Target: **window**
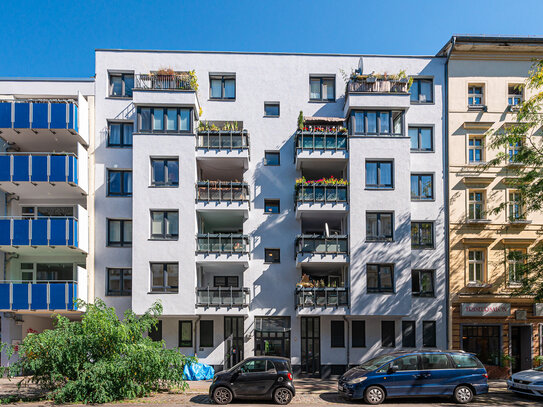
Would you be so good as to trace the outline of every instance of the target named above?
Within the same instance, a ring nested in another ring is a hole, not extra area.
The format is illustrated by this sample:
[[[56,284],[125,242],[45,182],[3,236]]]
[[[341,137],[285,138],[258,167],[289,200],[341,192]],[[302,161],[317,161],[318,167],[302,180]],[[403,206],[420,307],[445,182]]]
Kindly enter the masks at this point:
[[[366,241],[393,241],[393,213],[386,213],[366,212]]]
[[[178,211],[151,211],[151,239],[177,240],[178,236],[179,215]]]
[[[394,289],[393,288],[393,265],[385,264],[367,264],[367,293],[392,293]]]
[[[485,203],[484,200],[484,191],[469,191],[469,214],[468,216],[470,220],[483,220],[485,215],[484,210]]]
[[[335,101],[335,77],[315,77],[311,76],[310,79],[310,101]]]
[[[434,321],[423,321],[423,347],[436,347],[436,322]],[[445,357],[447,356],[445,355],[441,355]],[[424,362],[424,357],[423,360]]]
[[[268,363],[271,361],[263,360],[250,360],[246,362],[240,367],[240,371],[243,373],[262,373],[267,371],[267,361]],[[269,366],[268,370],[272,370],[271,366]]]
[[[416,321],[402,321],[402,347],[409,348],[416,348]]]
[[[265,263],[280,263],[280,249],[265,249]]]
[[[171,292],[178,293],[178,263],[151,263],[151,277],[152,281],[151,292]]]
[[[264,105],[264,115],[268,117],[279,117],[280,115],[280,103],[278,102],[265,102]]]
[[[419,370],[419,357],[416,355],[412,355],[410,356],[406,356],[398,359],[391,363],[398,367],[398,371],[414,371]]]
[[[149,338],[154,341],[161,341],[162,339],[162,321],[160,320],[149,330],[148,334]]]
[[[412,270],[411,274],[412,276],[412,295],[418,297],[434,297],[434,270]]]
[[[488,365],[501,365],[500,356],[503,352],[501,344],[501,325],[497,326],[478,324],[471,326],[462,326],[462,348],[464,351],[476,354],[481,362]],[[452,359],[457,363],[455,358]]]
[[[176,133],[191,132],[191,108],[142,107],[138,107],[138,132],[153,133]]]
[[[132,97],[132,95],[134,84],[134,74],[124,73],[109,73],[109,97]]]
[[[388,189],[393,188],[393,165],[392,161],[366,161],[366,187],[369,188]]]
[[[509,249],[507,257],[508,279],[509,284],[522,284],[524,273],[526,255],[526,251],[523,249]]]
[[[422,370],[435,370],[450,369],[452,364],[451,364],[450,360],[446,354],[431,353],[431,354],[421,354],[422,367],[421,365]],[[427,346],[430,347],[436,347],[434,346]]]
[[[130,247],[132,244],[132,220],[107,219],[107,247]]]
[[[179,341],[178,346],[181,347],[191,347],[193,346],[192,339],[192,321],[179,321]]]
[[[164,187],[171,186],[179,186],[179,160],[171,158],[172,159],[152,158],[151,161],[151,170],[152,168],[151,182],[152,186]]]
[[[484,367],[480,361],[475,357],[471,355],[467,354],[450,354],[453,361],[454,367],[467,369],[470,368],[482,368]]]
[[[411,174],[411,200],[433,200],[433,174]]]
[[[523,99],[523,85],[521,84],[509,84],[508,87],[508,105],[511,106],[518,106],[522,103]]]
[[[434,234],[433,232],[434,226],[433,222],[411,222],[411,245],[412,249],[434,249]]]
[[[107,147],[132,147],[132,141],[133,127],[134,127],[132,122],[128,123],[120,123],[110,122],[108,125],[108,138]]]
[[[280,152],[276,151],[266,151],[265,154],[265,160],[264,165],[269,166],[279,166],[280,164]]]
[[[395,347],[395,321],[381,321],[381,339],[382,347]]]
[[[468,281],[469,283],[480,284],[484,282],[485,272],[485,254],[483,250],[469,249],[468,260],[469,270]]]
[[[410,98],[411,102],[422,103],[433,103],[433,79],[417,79],[415,78],[410,88]]]
[[[214,287],[235,287],[233,288],[239,287],[239,280],[238,276],[214,276]]]
[[[469,85],[468,88],[468,106],[471,107],[475,107],[482,106],[484,105],[483,94],[484,96],[483,90],[483,86],[479,85]]]
[[[236,98],[236,80],[235,75],[210,75],[210,99],[221,99],[232,100]]]
[[[509,197],[508,203],[509,213],[509,220],[513,222],[513,221],[524,220],[525,218],[522,199],[521,195],[519,191],[509,191],[508,195]]]
[[[469,136],[469,147],[468,158],[470,164],[478,164],[484,162],[484,149],[483,138],[481,137]]]
[[[279,200],[265,199],[264,202],[265,209],[265,213],[270,214],[276,214],[280,213],[280,202]]]
[[[408,131],[411,142],[411,151],[433,151],[433,128],[429,127],[409,127]]]
[[[331,346],[332,348],[343,347],[345,346],[344,341],[344,321],[340,321],[336,320],[337,321],[331,321]]]
[[[213,320],[201,320],[200,323],[200,347],[213,347]]]
[[[132,270],[129,268],[107,268],[107,296],[131,296],[132,280]]]
[[[364,347],[366,346],[365,335],[365,321],[359,321],[356,320],[352,321],[352,346],[353,348],[358,347]]]
[[[509,158],[509,162],[512,163],[519,162],[518,157],[520,151],[521,151],[522,147],[522,143],[521,141],[517,141],[509,144],[508,152]]]
[[[351,124],[354,124],[354,133],[356,134],[372,136],[403,136],[403,124],[402,120],[403,116],[403,112],[399,111],[356,111],[351,114],[355,118],[351,120]]]
[[[132,196],[132,170],[114,170],[108,169],[107,174],[108,178],[107,189],[107,196],[117,196],[128,197]]]

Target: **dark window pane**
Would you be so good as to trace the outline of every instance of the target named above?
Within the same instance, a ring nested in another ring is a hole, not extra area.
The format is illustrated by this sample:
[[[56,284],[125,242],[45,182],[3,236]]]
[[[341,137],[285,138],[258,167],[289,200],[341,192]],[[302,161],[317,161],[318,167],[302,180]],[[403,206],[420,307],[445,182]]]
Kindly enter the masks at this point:
[[[156,325],[152,328],[150,330],[148,333],[149,338],[150,338],[154,341],[161,341],[162,339],[162,321],[158,321]]]
[[[280,211],[280,204],[279,200],[265,200],[265,213],[278,214]]]
[[[280,153],[278,152],[265,152],[265,165],[270,166],[275,166],[280,165]]]
[[[419,148],[419,129],[417,128],[410,128],[409,127],[408,132],[410,138],[411,146],[410,148],[413,150],[418,150]]]
[[[211,97],[214,98],[222,98],[222,83],[221,79],[211,79]]]
[[[213,347],[213,321],[211,320],[201,320],[200,323],[200,347]]]
[[[357,134],[361,134],[365,133],[365,127],[364,118],[365,116],[363,112],[355,112],[354,117],[355,115],[355,133]]]
[[[122,193],[121,186],[121,173],[117,171],[110,171],[108,174],[108,190],[110,194],[114,194],[118,195]]]
[[[373,133],[377,133],[377,113],[375,112],[368,112],[366,113],[367,123],[367,127],[368,125],[367,132],[368,134]]]
[[[420,136],[421,143],[420,148],[422,150],[430,151],[433,149],[432,130],[431,128],[421,128],[420,131],[421,135]]]
[[[436,347],[436,322],[434,321],[423,321],[423,347]],[[424,366],[423,369],[425,368]]]
[[[416,346],[416,321],[402,321],[402,347],[415,348]]]
[[[365,321],[352,321],[352,347],[365,347]]]
[[[120,145],[121,143],[121,133],[122,125],[117,123],[111,123],[110,126],[109,133],[109,137],[108,144],[111,145]]]
[[[191,347],[193,346],[192,341],[192,321],[179,321],[179,347]]]
[[[278,249],[265,249],[265,263],[279,263],[280,261],[280,250]]]
[[[395,321],[381,321],[381,339],[382,347],[395,347]]]
[[[236,98],[235,97],[235,79],[225,79],[224,82],[224,88],[225,98],[230,99]]]
[[[331,321],[331,347],[344,347],[344,321]]]
[[[126,74],[124,75],[123,75],[125,90],[125,96],[132,97],[133,93],[134,81],[134,75]]]
[[[143,130],[147,130],[145,131],[151,130],[151,109],[149,108],[141,108],[140,113],[140,121],[141,119],[140,125],[140,129]]]
[[[265,103],[265,115],[268,116],[279,116],[279,104],[277,104]]]
[[[378,164],[375,162],[366,162],[366,183],[368,186],[373,185],[377,185],[378,183],[377,172]]]
[[[113,96],[122,96],[122,77],[119,75],[112,75],[111,77],[110,75],[111,88],[110,95]]]
[[[154,160],[152,161],[153,171],[153,183],[164,183],[165,181],[165,174],[164,161],[162,160]]]
[[[380,112],[379,117],[380,115],[380,133],[382,134],[386,134],[390,133],[390,113],[388,112]]]
[[[191,123],[190,119],[191,109],[181,109],[179,110],[180,116],[180,125],[179,130],[182,131],[190,131]]]
[[[420,92],[419,101],[428,103],[433,101],[433,85],[432,81],[428,80],[422,80],[420,86]]]
[[[412,84],[410,90],[410,100],[413,101],[418,102],[419,98],[419,80],[417,80],[415,79]]]

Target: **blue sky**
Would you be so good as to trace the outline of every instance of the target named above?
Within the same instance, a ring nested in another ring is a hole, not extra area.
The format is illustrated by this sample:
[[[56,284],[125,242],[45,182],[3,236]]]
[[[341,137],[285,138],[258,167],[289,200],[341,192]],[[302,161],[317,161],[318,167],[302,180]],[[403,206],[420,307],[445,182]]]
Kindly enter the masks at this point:
[[[242,51],[264,51],[434,55],[453,33],[516,35],[543,35],[543,1],[539,0],[404,0],[400,1],[282,0],[267,1],[251,0],[223,1],[190,0],[133,1],[117,0],[0,0],[0,76],[27,76],[88,77],[94,75],[94,48],[107,48]]]

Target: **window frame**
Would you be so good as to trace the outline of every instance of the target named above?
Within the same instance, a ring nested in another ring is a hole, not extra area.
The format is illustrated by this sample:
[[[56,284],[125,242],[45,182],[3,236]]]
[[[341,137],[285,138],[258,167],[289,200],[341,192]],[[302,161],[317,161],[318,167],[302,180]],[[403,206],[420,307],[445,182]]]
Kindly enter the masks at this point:
[[[365,189],[386,190],[390,190],[394,189],[395,180],[394,173],[394,160],[381,160],[367,159],[365,162]],[[386,184],[381,184],[381,164],[390,164],[391,172],[390,176],[391,180],[390,186]],[[377,164],[377,184],[368,184],[368,164]]]
[[[417,202],[421,202],[434,201],[435,199],[435,184],[434,179],[435,181],[434,173],[411,173],[410,178],[410,183],[411,201]],[[431,180],[431,196],[425,199],[422,194],[423,189],[422,185],[422,177],[427,177],[429,176]],[[413,196],[412,185],[412,178],[417,176],[418,180],[417,183],[418,193],[415,197]]]
[[[394,233],[395,229],[394,220],[394,212],[390,211],[366,211],[366,242],[394,242]],[[371,237],[368,234],[368,215],[377,215],[377,237]],[[391,220],[390,225],[391,225],[390,236],[386,235],[382,236],[382,226],[381,215],[390,215]]]
[[[107,197],[132,197],[133,191],[133,184],[132,169],[115,169],[107,168]],[[121,186],[121,192],[117,193],[112,193],[110,189],[110,174],[118,172],[121,176],[120,184]],[[125,187],[125,174],[130,173],[131,177],[131,183],[130,187],[131,191],[130,192],[124,191]]]
[[[148,337],[153,341],[158,342],[162,341],[163,337],[162,336],[162,320],[158,320],[156,324],[148,331]],[[155,335],[159,336],[160,337],[155,339]]]
[[[216,275],[214,276],[213,277],[213,287],[216,288],[220,288],[218,287],[225,288],[230,288],[230,287],[234,288],[238,288],[240,287],[239,282],[239,276],[238,276]],[[224,278],[225,280],[225,284],[223,285],[218,285],[217,283],[217,279],[219,278]],[[229,282],[230,279],[235,279],[235,284],[231,285]]]
[[[150,186],[157,188],[179,188],[179,158],[169,157],[164,158],[160,157],[150,157],[151,171],[150,182],[151,180]],[[168,161],[177,162],[177,182],[171,182],[165,181],[158,184],[155,178],[155,171],[154,162],[159,162],[162,161],[164,165],[164,177],[166,181],[169,178],[169,170],[166,164]]]
[[[366,346],[366,321],[364,320],[352,320],[351,327],[351,347],[354,348],[365,348]],[[355,340],[355,324],[360,326],[359,327],[360,331],[361,329],[362,335],[357,338],[362,338],[360,342],[356,341]]]
[[[411,250],[431,250],[435,249],[435,221],[411,221]],[[432,240],[430,245],[425,245],[421,244],[422,240],[422,230],[421,225],[425,224],[431,224],[431,240]],[[418,224],[418,244],[414,244],[413,237],[413,226]]]
[[[132,229],[132,219],[106,218],[106,229],[107,227],[106,234],[107,234],[106,247],[132,247],[132,240],[128,241],[125,240],[125,223],[130,221]],[[118,243],[111,241],[110,230],[110,221],[120,222],[120,239]],[[133,235],[131,232],[131,236],[133,239]]]
[[[381,109],[379,110],[353,110],[350,117],[351,129],[350,133],[356,136],[373,137],[404,137],[405,112],[401,110],[393,110]],[[367,133],[368,125],[368,113],[376,113],[376,132]],[[381,133],[381,113],[388,113],[389,117],[389,133]],[[400,113],[400,121],[401,133],[394,133],[394,113]],[[363,114],[363,118],[364,128],[362,132],[358,131],[356,124],[356,114]]]
[[[178,347],[181,348],[181,347],[192,348],[193,346],[193,333],[192,320],[179,320],[178,323]],[[190,328],[190,341],[183,341],[182,336],[183,329],[182,326],[188,324],[189,324]]]
[[[137,116],[135,134],[189,134],[193,132],[193,119],[192,115],[193,111],[192,107],[158,106],[137,106]],[[176,109],[176,129],[172,130],[166,129],[167,117],[167,113],[169,109]],[[142,129],[142,116],[141,111],[144,109],[150,109],[150,129]],[[162,129],[154,129],[155,110],[159,109],[162,110]],[[184,130],[181,130],[181,111],[188,111],[188,129]]]
[[[330,320],[330,348],[345,348],[345,324],[343,320]]]
[[[135,76],[134,72],[126,71],[128,72],[108,72],[108,98],[133,98],[133,90],[135,86]],[[113,77],[121,77],[121,95],[113,95],[113,91],[112,80]],[[130,90],[128,95],[127,93],[126,82],[125,77],[132,76],[133,86]]]
[[[210,348],[214,347],[214,320],[199,320],[199,348]],[[204,334],[210,334],[210,338],[204,338],[207,340],[203,342]],[[203,325],[206,325],[205,331],[203,328]]]
[[[507,266],[506,270],[507,274],[507,282],[508,286],[517,286],[522,285],[524,272],[523,272],[522,268],[526,263],[525,257],[527,253],[527,249],[525,248],[511,247],[506,249],[506,262]],[[520,259],[515,258],[511,258],[512,252],[519,252],[521,257]],[[515,280],[512,279],[512,273],[516,275],[517,279]],[[511,269],[513,267],[514,268],[513,273]],[[517,270],[520,266],[521,270]],[[519,279],[519,274],[521,275]]]
[[[510,109],[511,108],[516,108],[521,105],[524,101],[524,92],[525,86],[524,88],[523,84],[517,83],[508,83],[507,94],[507,103]],[[511,87],[518,87],[520,92],[520,94],[511,93]],[[512,103],[511,104],[510,99],[519,99],[519,103]]]
[[[150,223],[151,221],[150,230],[150,239],[153,240],[174,240],[174,241],[179,239],[179,210],[158,210],[150,209]],[[168,218],[168,214],[172,213],[177,214],[177,234],[170,234],[166,233],[166,221]],[[162,213],[162,220],[161,227],[162,233],[158,234],[153,234],[153,228],[152,230],[153,220],[153,213]]]
[[[486,220],[486,190],[482,189],[468,189],[468,210],[467,217],[469,221],[477,221]],[[475,216],[476,212],[476,208],[480,205],[481,209],[480,208],[481,217]],[[481,200],[476,200],[476,194],[481,193]],[[471,196],[474,193],[474,198],[472,201]],[[473,211],[472,210],[472,205],[473,207]],[[471,215],[473,214],[473,218]]]
[[[267,264],[279,264],[280,262],[280,249],[278,248],[265,248],[264,251],[265,251],[264,256],[264,263]],[[271,252],[276,252],[277,256],[274,255],[274,256],[270,257],[267,255]],[[272,258],[272,257],[274,258],[270,261],[268,261],[268,258]],[[275,260],[275,256],[277,259],[278,260]]]
[[[468,265],[467,270],[467,280],[468,284],[474,284],[476,285],[485,284],[487,280],[487,256],[486,249],[482,248],[469,248],[467,255],[467,261]],[[472,261],[470,258],[470,254],[473,252],[478,252],[482,253],[482,260],[473,259]],[[480,281],[476,280],[477,275],[476,269],[476,265],[481,265],[481,277],[482,277]],[[473,264],[473,271],[474,279],[471,279],[472,269]]]
[[[113,121],[115,120],[109,121],[108,119],[108,125],[107,148],[132,148],[133,146],[134,123],[131,121]],[[111,125],[120,125],[120,144],[115,144],[111,143],[110,139],[111,131]],[[124,144],[125,133],[125,129],[130,126],[132,126],[131,144]]]
[[[426,125],[409,125],[408,128],[408,136],[410,130],[417,130],[417,142],[418,148],[412,148],[410,145],[410,152],[423,152],[428,153],[435,152],[434,128],[434,126]],[[431,149],[425,149],[421,148],[422,142],[421,143],[422,137],[422,130],[430,130],[431,136]]]
[[[309,102],[323,102],[328,103],[336,101],[336,79],[335,75],[313,75],[309,74]],[[332,90],[333,88],[333,98],[324,98],[323,85],[323,80],[333,80]],[[320,80],[320,98],[311,98],[311,86],[312,80]]]
[[[381,320],[381,347],[384,348],[395,348],[396,346],[396,332],[395,321],[383,320]],[[392,343],[389,345],[385,345],[384,340],[384,334],[385,326],[389,326],[388,327],[392,326]]]
[[[485,163],[485,158],[486,154],[485,147],[485,137],[481,135],[468,135],[468,153],[467,157],[468,165],[477,165]],[[473,157],[475,158],[476,153],[479,149],[481,153],[481,161],[471,160],[470,158],[470,154],[473,150]],[[475,140],[480,140],[481,142],[480,146],[475,145]],[[474,145],[470,145],[472,140],[474,141]]]
[[[237,96],[237,85],[236,74],[213,74],[209,73],[209,100],[236,100]],[[212,96],[212,80],[221,80],[221,97],[216,97]],[[234,81],[234,97],[225,97],[225,81],[232,80]]]
[[[130,281],[132,281],[132,268],[124,267],[106,267],[106,296],[132,296],[132,289],[128,290],[125,289],[125,272],[129,272],[130,277]],[[119,280],[120,290],[110,290],[110,271],[114,271],[112,270],[120,271],[120,275]]]
[[[423,329],[422,327],[423,348],[436,348],[437,346],[437,322],[435,321],[431,321],[427,320],[422,322]],[[427,327],[429,325],[433,328],[430,328],[434,331],[432,333],[433,337],[429,337],[433,339],[430,343],[426,342],[429,338],[427,338],[426,336],[427,332]]]
[[[413,104],[434,104],[435,96],[434,86],[434,82],[433,78],[417,77],[413,77],[413,83],[417,82],[418,83],[417,87],[418,91],[417,98],[416,100],[411,99],[411,96],[410,97],[410,103]],[[430,82],[431,94],[431,100],[421,101],[421,83],[423,82]],[[410,95],[412,94],[410,91]]]
[[[402,320],[402,348],[416,348],[416,330],[417,332],[416,325],[416,321],[410,320]],[[405,335],[406,331],[406,329],[409,324],[409,328],[412,328],[412,334],[408,335]],[[408,343],[407,339],[411,339]]]
[[[515,189],[507,189],[507,205],[508,209],[507,212],[508,220],[511,222],[523,221],[526,220],[526,214],[524,210],[524,207],[521,192]],[[514,212],[520,212],[519,216],[514,216]],[[517,197],[519,199],[511,199],[512,195]]]
[[[168,294],[171,293],[177,294],[179,291],[179,262],[150,262],[149,270],[150,270],[151,287],[150,293]],[[177,275],[178,283],[177,287],[171,287],[167,285],[168,273],[167,269],[169,265],[177,265]],[[152,266],[154,265],[162,265],[162,277],[163,281],[161,286],[153,286],[153,273]]]
[[[280,214],[281,211],[280,206],[280,199],[264,199],[264,214],[274,215],[279,214]],[[277,211],[267,211],[268,206],[272,208],[277,207]]]
[[[264,166],[279,166],[281,165],[280,160],[280,151],[275,151],[269,150],[271,151],[265,151],[264,154]],[[267,154],[277,155],[277,164],[269,164],[266,157]]]
[[[377,288],[370,288],[366,282],[366,290],[368,294],[394,294],[395,292],[394,263],[367,263],[366,266],[366,278],[367,283],[369,279],[368,275],[369,267],[372,266],[377,266]],[[381,267],[390,267],[391,271],[391,288],[386,287],[384,288],[381,283]]]
[[[467,95],[467,101],[468,109],[471,108],[478,109],[486,107],[485,102],[485,85],[480,83],[470,83],[468,84]],[[480,97],[477,95],[480,95],[481,102],[477,104],[477,103],[471,103],[470,102],[470,98],[471,98],[473,102],[475,101],[475,98]],[[481,93],[479,94],[476,93],[471,91],[471,88],[475,89],[476,88],[481,88]]]
[[[272,118],[276,118],[280,117],[280,102],[264,102],[264,117]],[[277,114],[268,114],[268,112],[266,110],[267,107],[271,107],[269,106],[277,106]]]
[[[435,289],[435,270],[431,269],[412,269],[411,272],[412,288],[411,286],[412,295],[413,297],[424,298],[436,298]],[[423,274],[429,274],[431,279],[431,283],[432,291],[430,292],[423,292],[421,282],[423,278]],[[417,279],[419,287],[417,291],[414,289],[415,283],[414,275],[417,274]]]

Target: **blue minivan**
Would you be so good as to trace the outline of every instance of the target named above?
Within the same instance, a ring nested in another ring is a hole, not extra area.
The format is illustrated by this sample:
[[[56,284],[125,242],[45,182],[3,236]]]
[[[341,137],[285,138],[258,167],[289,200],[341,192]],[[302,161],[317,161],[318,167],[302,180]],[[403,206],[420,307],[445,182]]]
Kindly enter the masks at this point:
[[[363,399],[368,404],[380,404],[387,398],[402,397],[447,396],[452,398],[458,403],[464,404],[470,402],[475,395],[483,394],[488,392],[488,376],[485,368],[475,355],[461,351],[431,351],[421,350],[409,352],[396,352],[374,358],[348,371],[340,377],[338,384],[338,390],[341,395],[349,399]]]

